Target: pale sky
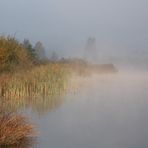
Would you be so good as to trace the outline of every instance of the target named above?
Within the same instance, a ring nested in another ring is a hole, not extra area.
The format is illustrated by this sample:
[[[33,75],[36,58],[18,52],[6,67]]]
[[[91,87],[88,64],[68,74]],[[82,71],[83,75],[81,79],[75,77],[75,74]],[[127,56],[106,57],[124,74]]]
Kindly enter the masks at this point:
[[[45,46],[47,51],[50,50],[56,50],[62,54],[72,54],[77,55],[85,46],[86,41],[89,36],[95,37],[97,42],[97,49],[100,53],[109,54],[140,54],[147,53],[148,47],[148,0],[0,0],[0,33],[7,35],[7,34],[14,35],[16,32],[16,37],[21,40],[25,38],[29,39],[34,43],[38,41],[38,40],[42,41]]]

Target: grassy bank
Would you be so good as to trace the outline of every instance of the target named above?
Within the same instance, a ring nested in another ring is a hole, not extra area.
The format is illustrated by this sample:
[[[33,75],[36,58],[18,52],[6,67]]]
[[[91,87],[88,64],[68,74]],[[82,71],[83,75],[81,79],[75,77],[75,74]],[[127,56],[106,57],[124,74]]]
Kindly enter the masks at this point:
[[[47,110],[54,109],[55,107],[60,105],[63,101],[62,97],[60,99],[55,96],[62,96],[64,93],[66,91],[68,74],[69,74],[67,66],[63,63],[59,63],[41,58],[38,53],[44,52],[42,48],[38,49],[35,45],[34,48],[28,40],[22,43],[17,40],[13,37],[7,36],[9,37],[0,36],[0,147],[2,146],[19,145],[25,143],[31,140],[30,136],[34,135],[34,129],[32,125],[28,121],[25,117],[17,114],[17,111],[24,106],[31,106],[37,110],[40,114],[45,112]]]
[[[66,91],[67,79],[68,72],[66,67],[64,65],[53,63],[55,64],[50,64],[35,66],[33,68],[26,70],[22,70],[12,73],[4,73],[0,75],[0,100],[1,98],[0,107],[1,105],[0,114],[0,146],[20,145],[21,143],[25,143],[31,140],[30,136],[34,135],[33,126],[27,122],[29,121],[24,117],[15,113],[16,114],[9,113],[15,111],[16,111],[20,108],[19,107],[32,105],[34,109],[35,107],[39,112],[43,113],[42,108],[46,109],[47,108],[48,110],[55,107],[57,105],[62,103],[62,99],[60,100],[52,99],[52,100],[47,98],[50,96],[61,95]],[[40,107],[42,105],[45,107]],[[47,99],[42,99],[42,98],[46,98]]]
[[[48,96],[54,94],[59,94],[63,92],[65,90],[66,86],[66,82],[68,73],[66,69],[63,65],[57,64],[48,64],[46,65],[41,65],[33,68],[26,71],[20,71],[13,74],[2,74],[0,77],[0,95],[1,97],[10,98],[14,97],[19,99],[22,98],[27,97],[31,97]]]

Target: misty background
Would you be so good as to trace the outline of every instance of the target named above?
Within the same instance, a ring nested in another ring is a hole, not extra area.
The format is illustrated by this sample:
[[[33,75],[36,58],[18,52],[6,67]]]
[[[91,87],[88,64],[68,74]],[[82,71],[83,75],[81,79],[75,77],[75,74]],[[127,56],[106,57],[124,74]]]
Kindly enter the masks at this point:
[[[148,11],[148,0],[79,0],[12,0],[14,1],[6,0],[0,0],[0,35],[15,35],[18,40],[23,41],[25,37],[35,44],[37,41],[41,41],[44,44],[47,56],[50,56],[51,52],[56,51],[60,57],[83,57],[84,55],[86,45],[89,37],[95,38],[96,50],[96,56],[97,54],[96,62],[101,63],[111,63],[125,67],[135,68],[148,69],[147,63],[148,61],[148,16],[147,17]]]

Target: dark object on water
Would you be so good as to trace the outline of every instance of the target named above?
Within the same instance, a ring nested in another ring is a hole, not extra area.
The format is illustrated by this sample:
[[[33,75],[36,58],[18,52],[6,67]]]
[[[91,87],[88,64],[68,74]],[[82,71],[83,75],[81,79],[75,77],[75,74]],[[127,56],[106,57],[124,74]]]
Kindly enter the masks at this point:
[[[76,63],[72,62],[74,63],[69,63],[71,69],[73,70],[80,75],[85,76],[85,75],[88,76],[92,74],[101,74],[114,73],[118,72],[118,71],[114,65],[112,64],[94,64],[86,63],[82,63],[78,62],[80,63],[74,62]]]
[[[113,64],[95,64],[93,65],[92,65],[89,67],[91,71],[92,69],[92,72],[101,73],[112,73],[117,72],[117,70]]]

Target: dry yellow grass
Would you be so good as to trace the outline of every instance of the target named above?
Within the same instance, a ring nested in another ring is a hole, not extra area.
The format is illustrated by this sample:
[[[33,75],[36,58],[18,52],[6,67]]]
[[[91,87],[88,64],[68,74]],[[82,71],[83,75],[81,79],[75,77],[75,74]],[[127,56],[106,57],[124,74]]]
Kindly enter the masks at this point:
[[[35,136],[34,126],[32,124],[28,123],[28,122],[27,118],[21,115],[16,114],[12,113],[7,113],[9,114],[1,115],[0,118],[0,146],[16,145],[17,144],[22,143],[22,141],[26,141],[27,139],[32,137]]]
[[[34,97],[45,96],[49,96],[53,94],[60,94],[63,90],[64,92],[67,76],[67,72],[64,67],[64,65],[53,64],[49,64],[47,65],[42,65],[31,69],[26,71],[21,71],[14,74],[4,74],[0,76],[0,97],[11,98],[15,98]]]

